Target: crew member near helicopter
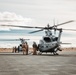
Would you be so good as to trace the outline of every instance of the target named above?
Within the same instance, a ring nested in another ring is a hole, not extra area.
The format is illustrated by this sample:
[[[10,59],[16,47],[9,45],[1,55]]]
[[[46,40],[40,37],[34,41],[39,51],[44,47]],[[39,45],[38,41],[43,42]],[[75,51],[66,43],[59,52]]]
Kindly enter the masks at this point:
[[[28,55],[28,45],[26,41],[26,55]]]
[[[22,47],[23,55],[25,54],[28,55],[28,46],[27,42],[23,42],[25,43],[22,43]]]
[[[33,42],[33,46],[32,44],[33,48],[33,55],[37,55],[38,46],[37,46],[36,42]]]

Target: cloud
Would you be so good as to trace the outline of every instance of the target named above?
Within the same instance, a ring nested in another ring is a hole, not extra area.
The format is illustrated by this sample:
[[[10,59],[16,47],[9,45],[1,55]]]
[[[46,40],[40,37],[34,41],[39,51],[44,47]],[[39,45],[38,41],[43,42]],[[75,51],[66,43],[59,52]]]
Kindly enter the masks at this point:
[[[3,25],[1,24],[6,25],[30,25],[34,23],[34,20],[30,18],[26,18],[20,15],[15,14],[17,13],[5,12],[0,12],[0,24]],[[9,30],[9,27],[5,27],[5,28],[1,26],[0,29],[1,30],[5,29],[3,30]],[[18,29],[17,27],[16,29]],[[13,28],[12,27],[12,29],[13,29]]]
[[[0,21],[11,22],[15,22],[13,21],[19,22],[23,22],[21,21],[28,23],[26,22],[31,22],[33,20],[30,18],[25,18],[20,15],[15,14],[17,13],[5,12],[1,13],[0,11]]]

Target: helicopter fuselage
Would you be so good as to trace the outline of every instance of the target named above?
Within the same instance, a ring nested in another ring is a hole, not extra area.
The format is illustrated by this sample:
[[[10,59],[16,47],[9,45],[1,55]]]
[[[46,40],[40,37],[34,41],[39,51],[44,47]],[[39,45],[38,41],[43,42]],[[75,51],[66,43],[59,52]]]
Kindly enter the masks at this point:
[[[55,52],[59,46],[57,42],[57,37],[56,37],[52,39],[49,37],[43,37],[43,40],[40,40],[39,47],[39,51],[42,52]]]

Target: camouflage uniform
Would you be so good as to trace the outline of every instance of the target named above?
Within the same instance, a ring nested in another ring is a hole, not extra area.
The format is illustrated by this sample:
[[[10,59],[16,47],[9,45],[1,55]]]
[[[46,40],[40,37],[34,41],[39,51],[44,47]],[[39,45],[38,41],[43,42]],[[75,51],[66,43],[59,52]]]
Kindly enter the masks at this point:
[[[27,43],[23,43],[22,46],[23,54],[29,55],[28,54],[28,44]]]
[[[33,46],[33,55],[37,55],[37,50],[38,48],[36,43],[34,41]]]

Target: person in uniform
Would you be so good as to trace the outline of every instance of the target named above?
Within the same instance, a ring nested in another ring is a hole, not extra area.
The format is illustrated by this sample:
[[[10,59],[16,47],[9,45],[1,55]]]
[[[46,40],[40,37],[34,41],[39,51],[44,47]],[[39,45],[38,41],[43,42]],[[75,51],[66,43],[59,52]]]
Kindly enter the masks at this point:
[[[16,53],[17,51],[17,47],[15,47],[17,46],[13,47],[13,49],[12,53]]]
[[[23,56],[24,54],[28,55],[28,46],[27,42],[24,42],[22,45]]]
[[[36,42],[33,42],[33,46],[32,44],[33,48],[33,55],[37,55],[37,52],[38,48]]]
[[[27,41],[25,47],[26,45],[26,55],[28,55],[28,46]]]

